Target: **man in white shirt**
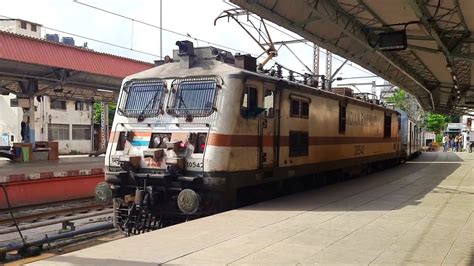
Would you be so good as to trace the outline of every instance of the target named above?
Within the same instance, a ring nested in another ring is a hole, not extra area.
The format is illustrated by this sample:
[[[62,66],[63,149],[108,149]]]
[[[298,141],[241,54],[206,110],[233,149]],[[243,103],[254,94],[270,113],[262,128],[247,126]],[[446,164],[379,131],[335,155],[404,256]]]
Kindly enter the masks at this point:
[[[446,152],[448,148],[448,143],[449,139],[447,135],[445,135],[442,139],[443,152]]]

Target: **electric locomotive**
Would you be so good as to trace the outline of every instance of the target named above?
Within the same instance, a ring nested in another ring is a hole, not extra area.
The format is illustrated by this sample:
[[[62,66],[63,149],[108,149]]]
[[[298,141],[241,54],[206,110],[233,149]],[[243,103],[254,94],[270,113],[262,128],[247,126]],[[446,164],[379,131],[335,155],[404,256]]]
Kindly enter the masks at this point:
[[[256,71],[256,59],[248,55],[237,55],[212,47],[194,48],[190,41],[177,42],[179,49],[173,51],[173,59],[169,62],[125,78],[121,89],[106,155],[106,181],[111,193],[99,185],[98,194],[104,199],[113,199],[116,226],[131,234],[159,228],[169,219],[186,219],[207,215],[235,207],[238,191],[250,187],[279,182],[301,176],[306,176],[339,169],[349,169],[377,163],[397,163],[401,157],[399,113],[374,103],[360,100]]]

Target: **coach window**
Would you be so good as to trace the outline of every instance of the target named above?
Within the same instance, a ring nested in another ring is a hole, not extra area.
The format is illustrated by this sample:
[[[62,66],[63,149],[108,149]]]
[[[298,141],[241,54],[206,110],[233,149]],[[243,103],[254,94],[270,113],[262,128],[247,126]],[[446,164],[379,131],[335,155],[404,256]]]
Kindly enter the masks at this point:
[[[390,138],[391,136],[391,115],[389,114],[385,114],[384,121],[384,138]]]
[[[241,115],[246,118],[254,118],[258,115],[259,111],[258,104],[258,93],[256,88],[252,87],[247,87],[243,94],[243,98],[241,108]]]
[[[308,151],[309,139],[308,132],[298,131],[290,131],[289,134],[289,157],[307,156],[308,155]]]
[[[273,118],[274,114],[274,92],[271,90],[265,90],[264,105],[265,113],[265,117],[268,118]]]
[[[341,102],[339,104],[339,133],[341,134],[345,134],[346,130],[346,104]]]

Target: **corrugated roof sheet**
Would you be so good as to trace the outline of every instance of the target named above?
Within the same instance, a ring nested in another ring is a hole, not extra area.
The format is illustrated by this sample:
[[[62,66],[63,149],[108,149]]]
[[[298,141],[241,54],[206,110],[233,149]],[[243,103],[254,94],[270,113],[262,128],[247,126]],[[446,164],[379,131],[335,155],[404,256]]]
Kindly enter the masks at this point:
[[[121,78],[153,67],[153,64],[108,54],[101,53],[86,49],[62,44],[25,36],[7,32],[0,31],[0,59],[53,67],[62,68],[106,76]]]

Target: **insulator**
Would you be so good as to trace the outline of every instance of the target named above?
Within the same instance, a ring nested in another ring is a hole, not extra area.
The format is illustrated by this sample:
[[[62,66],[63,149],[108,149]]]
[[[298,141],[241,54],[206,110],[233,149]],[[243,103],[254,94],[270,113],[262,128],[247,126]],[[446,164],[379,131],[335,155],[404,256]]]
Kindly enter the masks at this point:
[[[277,72],[276,70],[277,76],[278,78],[282,78],[282,66],[278,65],[277,66]]]

